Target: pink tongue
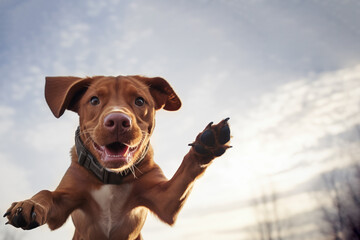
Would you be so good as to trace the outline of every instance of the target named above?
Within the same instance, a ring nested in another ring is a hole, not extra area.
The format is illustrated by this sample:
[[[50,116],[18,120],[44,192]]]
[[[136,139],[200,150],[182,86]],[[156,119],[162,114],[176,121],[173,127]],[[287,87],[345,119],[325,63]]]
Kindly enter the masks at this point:
[[[105,149],[106,155],[111,156],[125,156],[127,154],[129,147],[123,144],[116,142],[118,143],[113,143],[105,146]]]

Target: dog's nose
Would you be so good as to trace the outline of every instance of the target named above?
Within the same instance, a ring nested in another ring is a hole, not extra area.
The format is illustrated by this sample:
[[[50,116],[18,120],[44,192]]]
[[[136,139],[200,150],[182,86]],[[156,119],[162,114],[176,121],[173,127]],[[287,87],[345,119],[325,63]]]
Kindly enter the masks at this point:
[[[104,119],[104,127],[109,130],[112,131],[125,131],[131,128],[131,118],[127,115],[123,113],[109,113]]]

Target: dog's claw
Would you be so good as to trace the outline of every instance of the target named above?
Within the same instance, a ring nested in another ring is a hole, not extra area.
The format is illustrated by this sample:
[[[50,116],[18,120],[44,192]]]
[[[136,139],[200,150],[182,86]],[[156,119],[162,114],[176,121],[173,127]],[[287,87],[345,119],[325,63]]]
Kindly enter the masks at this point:
[[[11,223],[8,221],[4,224],[7,225]]]
[[[210,122],[206,127],[205,129],[210,129],[213,124],[213,122]]]
[[[6,217],[10,215],[11,213],[11,211],[6,212],[3,216],[4,217]]]

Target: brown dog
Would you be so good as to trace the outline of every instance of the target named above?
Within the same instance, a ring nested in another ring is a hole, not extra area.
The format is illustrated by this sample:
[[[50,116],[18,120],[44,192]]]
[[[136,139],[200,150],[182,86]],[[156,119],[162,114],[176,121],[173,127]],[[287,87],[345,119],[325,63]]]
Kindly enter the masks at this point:
[[[72,159],[71,164],[56,190],[52,192],[47,190],[41,191],[28,200],[13,203],[4,216],[8,218],[10,225],[24,229],[32,229],[46,223],[52,229],[60,228],[70,214],[75,226],[74,239],[141,239],[141,230],[149,209],[163,221],[171,225],[175,222],[178,213],[190,193],[193,183],[204,171],[213,159],[223,154],[229,146],[230,130],[226,119],[215,125],[209,124],[203,132],[199,134],[175,175],[168,181],[153,160],[153,152],[149,140],[154,128],[154,120],[155,110],[163,109],[171,111],[178,110],[181,105],[179,98],[164,78],[149,78],[138,76],[129,76],[107,77],[98,76],[90,78],[64,77],[46,77],[45,98],[54,115],[58,118],[68,109],[77,112],[80,118],[80,126],[76,133],[74,146],[71,151]]]

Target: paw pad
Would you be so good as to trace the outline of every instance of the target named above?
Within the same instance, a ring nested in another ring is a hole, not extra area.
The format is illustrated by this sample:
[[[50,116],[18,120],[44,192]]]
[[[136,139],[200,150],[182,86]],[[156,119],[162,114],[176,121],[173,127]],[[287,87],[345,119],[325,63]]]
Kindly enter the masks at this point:
[[[213,134],[212,130],[208,129],[209,130],[205,130],[202,134],[200,138],[201,142],[204,144],[208,146],[215,146],[216,142],[214,132]]]
[[[231,147],[227,143],[229,142],[231,137],[230,132],[230,128],[228,124],[229,117],[219,123],[214,126],[212,122],[208,124],[204,131],[198,135],[195,142],[189,145],[193,147],[196,153],[204,156],[208,156],[211,158],[218,157],[224,154],[226,150]]]
[[[11,224],[15,227],[25,227],[27,224],[23,216],[22,212],[22,208],[20,207],[16,209],[15,214],[12,219],[11,222]]]
[[[226,144],[230,139],[230,129],[228,125],[225,125],[225,126],[221,128],[219,136],[219,143],[222,144]]]
[[[196,152],[200,153],[201,154],[205,154],[203,155],[207,154],[210,154],[210,151],[205,148],[204,146],[197,144],[194,146]]]

